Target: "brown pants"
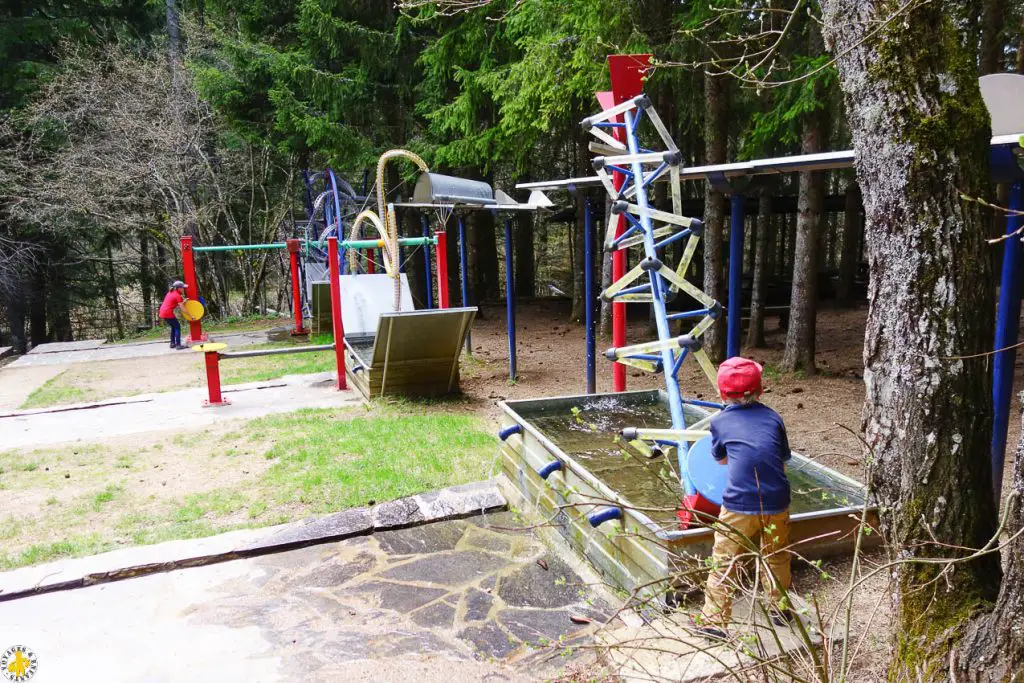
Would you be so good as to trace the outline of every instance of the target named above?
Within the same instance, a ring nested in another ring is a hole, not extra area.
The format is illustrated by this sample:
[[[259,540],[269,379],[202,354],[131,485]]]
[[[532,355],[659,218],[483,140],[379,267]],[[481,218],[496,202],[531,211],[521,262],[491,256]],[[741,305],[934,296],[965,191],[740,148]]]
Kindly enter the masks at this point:
[[[702,613],[705,620],[722,625],[727,625],[731,617],[733,586],[738,569],[736,565],[744,563],[738,557],[745,554],[750,558],[757,547],[756,542],[760,537],[760,551],[769,572],[760,567],[764,589],[774,603],[778,603],[782,597],[782,591],[789,590],[791,583],[791,554],[785,549],[789,543],[789,511],[771,515],[750,515],[731,512],[722,507],[716,527],[712,557],[712,568],[708,580],[705,593],[706,598]]]

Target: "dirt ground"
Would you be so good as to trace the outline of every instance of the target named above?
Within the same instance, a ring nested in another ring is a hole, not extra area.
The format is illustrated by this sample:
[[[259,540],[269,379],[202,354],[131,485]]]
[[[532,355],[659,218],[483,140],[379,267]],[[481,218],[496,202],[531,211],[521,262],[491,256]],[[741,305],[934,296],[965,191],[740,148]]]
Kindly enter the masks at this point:
[[[793,449],[861,481],[865,475],[858,438],[864,392],[862,376],[862,352],[866,309],[844,311],[824,310],[818,315],[817,358],[819,373],[812,377],[777,372],[786,336],[774,318],[767,321],[767,348],[743,351],[766,366],[766,392],[763,400],[784,417]],[[462,411],[468,409],[496,425],[500,415],[498,401],[585,393],[585,354],[583,326],[568,323],[568,302],[554,300],[523,301],[517,308],[518,382],[508,382],[508,345],[503,307],[484,307],[472,331],[473,359],[463,360],[462,400],[432,409]],[[133,393],[170,390],[202,383],[200,359],[188,354],[150,359],[112,361],[77,370],[85,381],[106,395],[124,388]],[[885,572],[859,589],[855,597],[851,632],[865,639],[858,646],[859,662],[856,681],[883,680],[891,616]],[[797,588],[804,594],[817,596],[824,615],[842,601],[850,569],[850,558],[837,558],[826,562],[823,569],[836,578],[827,581],[808,568],[797,572]],[[0,372],[0,406],[11,408],[52,375],[47,367],[43,373]],[[684,392],[711,398],[713,390],[695,363],[685,363],[680,375]],[[611,391],[612,364],[601,356],[609,341],[598,339],[597,388],[599,392]],[[627,371],[628,389],[663,388],[661,376]],[[651,339],[644,320],[632,321],[627,338],[637,341]],[[1016,444],[1020,434],[1019,420],[1012,420],[1008,444]],[[885,561],[882,553],[867,554],[866,567]],[[1017,362],[1017,386],[1024,384],[1023,360]]]

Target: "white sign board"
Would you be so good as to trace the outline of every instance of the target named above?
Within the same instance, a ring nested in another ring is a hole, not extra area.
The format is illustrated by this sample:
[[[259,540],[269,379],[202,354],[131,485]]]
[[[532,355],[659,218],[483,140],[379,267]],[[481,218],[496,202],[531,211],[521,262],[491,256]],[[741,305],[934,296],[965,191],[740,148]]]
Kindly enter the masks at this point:
[[[1005,73],[984,75],[979,81],[982,95],[991,117],[992,135],[997,136],[1024,133],[1024,75]]]
[[[394,312],[394,280],[386,274],[341,275],[342,318],[346,336],[376,335],[380,314]],[[407,276],[401,273],[401,311],[415,311],[410,291]]]

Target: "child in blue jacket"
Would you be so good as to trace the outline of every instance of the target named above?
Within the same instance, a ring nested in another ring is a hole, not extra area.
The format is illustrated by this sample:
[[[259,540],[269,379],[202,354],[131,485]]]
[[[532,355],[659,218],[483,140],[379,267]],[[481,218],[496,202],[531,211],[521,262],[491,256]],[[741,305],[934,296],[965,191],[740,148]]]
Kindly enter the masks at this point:
[[[728,481],[714,538],[711,572],[707,582],[700,632],[710,637],[723,638],[731,616],[732,592],[738,556],[751,553],[750,542],[760,539],[760,550],[764,563],[760,568],[765,590],[772,602],[772,622],[781,626],[789,621],[790,613],[783,598],[791,583],[791,555],[786,549],[789,543],[790,486],[786,473],[786,463],[791,457],[785,426],[778,413],[758,401],[762,391],[762,367],[752,360],[735,356],[722,363],[718,370],[717,381],[721,397],[727,406],[711,420],[712,455],[722,465],[728,467]]]

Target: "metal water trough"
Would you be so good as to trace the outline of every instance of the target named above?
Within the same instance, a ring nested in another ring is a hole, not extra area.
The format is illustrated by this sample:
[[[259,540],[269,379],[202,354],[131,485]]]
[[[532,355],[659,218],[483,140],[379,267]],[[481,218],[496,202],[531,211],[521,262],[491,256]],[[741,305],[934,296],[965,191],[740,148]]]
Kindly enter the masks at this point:
[[[710,554],[713,532],[706,528],[679,530],[671,510],[658,511],[656,520],[580,463],[589,454],[565,449],[533,422],[540,417],[554,415],[582,415],[584,425],[590,414],[597,415],[609,404],[649,408],[662,406],[668,420],[665,392],[654,390],[503,402],[500,457],[505,487],[515,505],[553,522],[555,530],[578,552],[587,558],[609,583],[626,591],[665,584],[676,571]],[[794,452],[788,470],[829,488],[843,491],[835,507],[791,514],[791,542],[803,557],[815,557],[852,551],[860,519],[866,505],[861,484]],[[861,547],[877,544],[878,534],[862,535]],[[867,515],[868,524],[877,526],[876,509],[869,505]],[[590,521],[607,519],[595,528]],[[693,410],[694,420],[703,411]]]

